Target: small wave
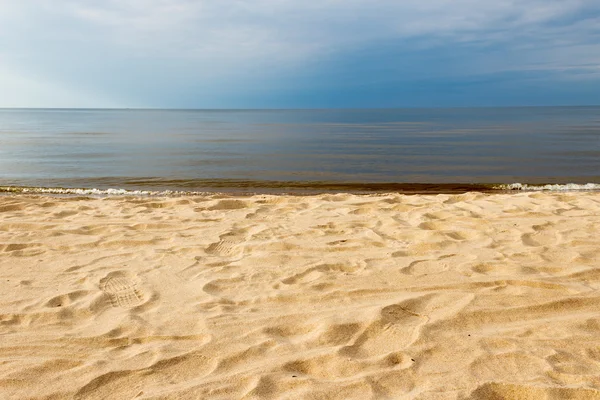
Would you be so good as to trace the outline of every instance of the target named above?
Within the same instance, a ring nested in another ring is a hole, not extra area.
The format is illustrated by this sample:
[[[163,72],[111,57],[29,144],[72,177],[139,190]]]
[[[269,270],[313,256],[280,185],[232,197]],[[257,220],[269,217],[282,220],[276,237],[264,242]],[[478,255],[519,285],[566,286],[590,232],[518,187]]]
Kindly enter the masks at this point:
[[[205,185],[201,188],[207,190],[154,190],[111,188],[104,189],[92,188],[37,187],[17,186],[0,186],[0,193],[29,194],[79,195],[88,196],[154,196],[158,197],[197,196],[219,193],[246,195],[251,194],[292,194],[347,193],[393,193],[416,194],[457,194],[476,191],[490,193],[504,191],[600,191],[600,184],[593,183],[581,184],[550,184],[540,185],[516,183],[495,185],[471,184],[406,184],[402,183],[376,184],[305,182],[229,182],[223,181]]]
[[[596,191],[600,190],[600,184],[593,183],[581,184],[570,183],[566,184],[555,184],[537,185],[533,185],[517,183],[508,184],[500,185],[494,187],[495,189],[506,190],[538,191]]]
[[[258,194],[289,194],[306,195],[324,193],[394,193],[417,194],[464,193],[473,191],[488,192],[493,191],[492,185],[443,183],[439,184],[423,183],[390,183],[303,181],[202,180],[174,180],[168,181],[140,180],[122,182],[126,185],[135,184],[137,188],[127,189],[119,188],[120,184],[108,189],[66,187],[0,186],[0,193],[47,194],[70,195],[125,196],[175,196],[198,195],[221,193],[245,195]],[[150,189],[157,184],[161,187]],[[165,188],[168,184],[172,189]]]
[[[110,189],[82,188],[55,188],[33,187],[0,186],[0,192],[7,193],[38,194],[51,194],[74,195],[86,195],[109,196],[169,196],[192,195],[196,195],[205,194],[205,192],[177,191],[168,190],[162,191],[132,190],[108,188]]]

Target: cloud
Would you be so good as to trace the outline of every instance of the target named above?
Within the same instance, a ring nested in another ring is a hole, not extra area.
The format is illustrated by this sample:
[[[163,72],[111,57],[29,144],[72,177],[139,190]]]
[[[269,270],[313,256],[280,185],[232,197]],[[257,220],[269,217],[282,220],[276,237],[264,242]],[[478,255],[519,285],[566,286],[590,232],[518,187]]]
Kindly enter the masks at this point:
[[[167,101],[190,106],[224,102],[230,97],[304,89],[311,86],[338,88],[353,82],[357,86],[380,82],[396,82],[400,74],[407,79],[433,79],[521,71],[556,71],[566,77],[576,75],[596,79],[600,56],[600,4],[595,0],[502,0],[491,1],[459,0],[324,0],[317,1],[277,0],[88,0],[0,0],[0,62],[4,69],[33,81],[48,82],[115,103],[168,106]],[[6,104],[5,94],[0,94],[0,104]]]
[[[0,97],[2,107],[23,108],[41,108],[50,106],[58,108],[67,108],[75,106],[82,108],[92,108],[100,104],[107,108],[119,107],[120,105],[104,98],[98,98],[98,96],[89,96],[76,90],[62,86],[46,81],[40,81],[23,76],[16,72],[0,67],[0,93],[5,94]]]

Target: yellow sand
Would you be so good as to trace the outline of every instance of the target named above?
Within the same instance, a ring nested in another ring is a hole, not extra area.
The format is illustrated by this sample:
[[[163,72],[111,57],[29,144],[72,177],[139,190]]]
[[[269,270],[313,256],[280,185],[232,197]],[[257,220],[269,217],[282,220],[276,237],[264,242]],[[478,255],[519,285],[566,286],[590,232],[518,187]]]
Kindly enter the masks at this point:
[[[0,196],[0,399],[9,399],[579,399],[600,399],[600,193],[542,193],[496,194],[469,193],[464,195],[408,196],[401,195],[361,196],[342,194],[305,197],[286,196],[158,198],[80,198]]]

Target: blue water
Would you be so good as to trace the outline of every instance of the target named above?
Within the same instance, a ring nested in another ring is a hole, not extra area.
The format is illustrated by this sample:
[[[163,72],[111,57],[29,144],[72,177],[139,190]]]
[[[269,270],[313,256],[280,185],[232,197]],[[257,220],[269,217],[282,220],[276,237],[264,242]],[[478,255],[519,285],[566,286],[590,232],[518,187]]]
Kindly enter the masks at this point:
[[[191,190],[210,187],[261,187],[274,182],[311,186],[311,182],[368,184],[373,183],[433,183],[443,185],[462,183],[577,183],[600,182],[600,107],[526,107],[522,108],[306,110],[102,110],[0,109],[0,186],[85,187],[121,187],[179,189]]]

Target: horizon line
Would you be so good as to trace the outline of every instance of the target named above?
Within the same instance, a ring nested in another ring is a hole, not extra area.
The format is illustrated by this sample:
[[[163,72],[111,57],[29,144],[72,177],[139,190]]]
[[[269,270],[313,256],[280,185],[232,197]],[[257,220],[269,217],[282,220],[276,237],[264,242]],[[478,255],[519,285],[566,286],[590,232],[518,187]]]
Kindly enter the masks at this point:
[[[68,110],[73,111],[78,110],[82,111],[99,110],[125,111],[129,110],[134,111],[317,111],[340,110],[390,110],[413,109],[479,109],[508,108],[573,108],[600,107],[600,104],[584,104],[580,105],[513,105],[509,106],[505,105],[499,106],[415,106],[393,107],[326,107],[304,108],[192,108],[136,107],[0,107],[0,110]]]

